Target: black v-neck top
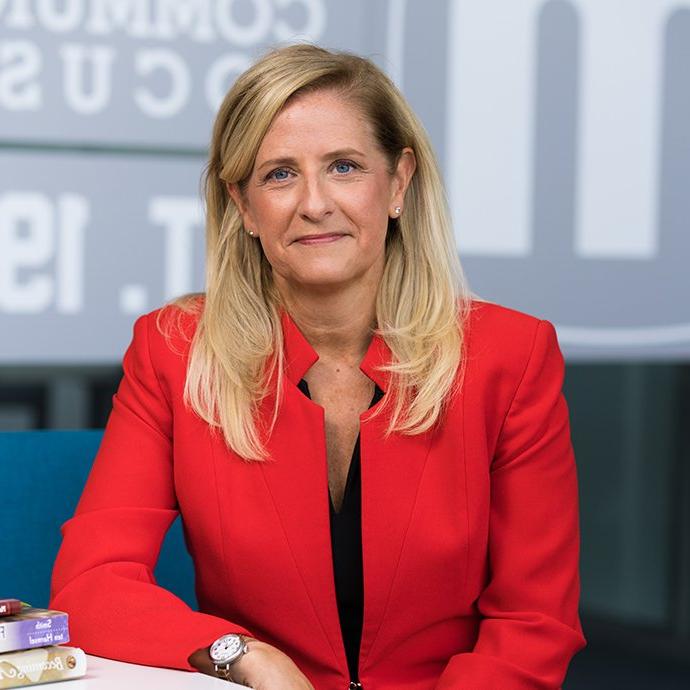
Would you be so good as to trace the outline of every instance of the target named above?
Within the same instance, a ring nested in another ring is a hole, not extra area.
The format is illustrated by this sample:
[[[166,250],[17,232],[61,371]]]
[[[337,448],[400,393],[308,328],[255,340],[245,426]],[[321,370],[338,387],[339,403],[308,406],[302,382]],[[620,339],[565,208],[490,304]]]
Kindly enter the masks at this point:
[[[329,492],[331,543],[336,596],[342,634],[351,681],[358,681],[358,666],[363,620],[364,597],[363,588],[363,571],[361,525],[361,473],[360,438],[358,433],[347,477],[341,510],[336,512]],[[383,391],[376,385],[370,408],[383,397]],[[297,385],[307,397],[311,398],[307,382],[302,378]]]

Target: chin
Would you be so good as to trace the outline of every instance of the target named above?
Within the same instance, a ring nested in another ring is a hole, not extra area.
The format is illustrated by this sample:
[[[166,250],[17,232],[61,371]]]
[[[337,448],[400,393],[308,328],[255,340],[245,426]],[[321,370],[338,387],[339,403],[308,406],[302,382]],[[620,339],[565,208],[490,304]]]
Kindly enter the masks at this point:
[[[335,289],[348,286],[352,281],[347,279],[346,277],[328,275],[330,276],[313,276],[300,281],[302,286],[307,287],[316,291],[321,290],[326,290]]]
[[[288,288],[293,287],[298,290],[329,291],[347,288],[362,282],[372,283],[372,277],[371,273],[373,266],[356,268],[343,263],[336,265],[321,262],[320,264],[307,266],[303,263],[299,268],[288,272],[281,272],[276,277],[279,284],[283,284]]]
[[[302,273],[296,276],[294,281],[291,280],[287,282],[296,282],[303,287],[307,287],[316,291],[321,290],[327,290],[347,287],[362,277],[354,275],[350,272],[346,272],[341,270],[321,270],[307,273]]]

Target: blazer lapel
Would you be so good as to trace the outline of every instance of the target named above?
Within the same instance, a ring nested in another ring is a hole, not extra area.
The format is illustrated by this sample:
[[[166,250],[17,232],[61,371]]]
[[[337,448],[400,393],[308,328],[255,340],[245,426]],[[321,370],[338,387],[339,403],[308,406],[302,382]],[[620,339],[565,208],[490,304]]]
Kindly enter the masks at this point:
[[[432,432],[407,437],[396,433],[383,440],[389,417],[387,412],[370,419],[375,408],[371,408],[361,416],[360,439],[362,474],[362,530],[365,610],[360,655],[360,670],[370,656],[385,624],[387,606],[421,478],[431,445]],[[378,365],[391,362],[391,352],[383,339],[376,336],[360,368],[384,390],[389,390],[390,374],[377,370]]]
[[[331,650],[335,665],[343,670],[347,668],[340,628],[335,592],[331,550],[327,465],[323,409],[308,398],[296,387],[300,379],[318,358],[317,354],[287,314],[283,312],[282,317],[285,357],[284,397],[268,447],[272,459],[262,465],[264,477],[316,618]],[[269,416],[272,410],[273,399],[269,398],[263,412]]]

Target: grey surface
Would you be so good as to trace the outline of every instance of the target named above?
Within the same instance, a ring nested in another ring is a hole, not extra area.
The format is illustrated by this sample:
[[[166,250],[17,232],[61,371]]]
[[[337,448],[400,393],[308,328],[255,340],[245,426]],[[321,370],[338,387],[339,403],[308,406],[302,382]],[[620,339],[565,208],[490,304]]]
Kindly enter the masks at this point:
[[[553,321],[569,361],[687,359],[690,349],[690,285],[686,267],[690,254],[686,187],[690,165],[690,94],[685,76],[690,62],[690,0],[603,2],[592,0],[449,0],[431,3],[420,0],[275,0],[199,1],[195,7],[209,10],[209,21],[181,13],[168,21],[144,17],[155,2],[33,3],[7,2],[0,4],[0,301],[0,365],[120,362],[135,317],[181,291],[203,289],[203,216],[193,225],[166,230],[151,209],[158,197],[177,197],[186,208],[198,204],[200,175],[215,105],[206,93],[209,74],[223,59],[244,65],[293,27],[292,41],[307,39],[370,56],[396,79],[430,133],[446,176],[460,252],[473,290],[484,297]],[[142,111],[142,88],[152,97],[165,100],[174,83],[162,67],[145,74],[141,70],[153,52],[189,75],[189,94],[179,108],[154,117]],[[623,102],[632,116],[651,104],[659,116],[638,132],[636,117],[594,121],[601,128],[593,132],[587,110],[618,113]],[[83,83],[70,77],[70,59],[99,49],[106,68],[85,71]],[[494,119],[457,119],[447,104],[460,102],[460,114],[490,106],[497,93],[507,106]],[[625,206],[655,209],[649,247],[640,249],[640,238],[651,231],[645,218],[634,218],[624,227],[612,227],[610,219],[629,218]],[[598,91],[586,58],[605,41],[597,66],[616,75],[610,90]],[[611,174],[606,185],[584,174],[591,147]],[[99,33],[98,6],[125,9],[108,33]],[[605,146],[622,131],[625,155],[618,164]],[[629,41],[659,45],[653,66],[647,51],[627,53]],[[473,65],[474,83],[458,79],[458,66]],[[490,240],[463,250],[463,236]],[[463,210],[472,199],[486,199],[466,217]],[[613,243],[607,250],[592,249],[602,236]],[[234,9],[221,23],[215,13],[227,5]],[[490,177],[475,176],[489,158]],[[649,180],[637,174],[640,167],[655,171]],[[83,86],[81,113],[73,92]],[[512,103],[524,103],[526,115],[510,109]],[[466,151],[458,142],[486,142]],[[101,107],[92,107],[99,93],[108,94]],[[12,213],[18,206],[29,210],[29,218]],[[36,13],[22,17],[21,7],[34,7]],[[459,34],[474,37],[468,44],[456,40]],[[30,53],[39,57],[35,65],[25,62]],[[494,70],[497,57],[505,69]]]

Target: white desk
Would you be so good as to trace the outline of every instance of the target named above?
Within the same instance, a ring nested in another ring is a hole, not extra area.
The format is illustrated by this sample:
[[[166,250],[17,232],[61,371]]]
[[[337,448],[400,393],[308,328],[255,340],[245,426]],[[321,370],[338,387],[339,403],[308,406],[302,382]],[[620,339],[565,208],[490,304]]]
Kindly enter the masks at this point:
[[[87,654],[87,673],[83,678],[59,683],[37,686],[47,690],[54,686],[56,690],[193,690],[197,689],[218,690],[246,690],[246,686],[230,683],[204,674],[144,666],[115,661]]]

